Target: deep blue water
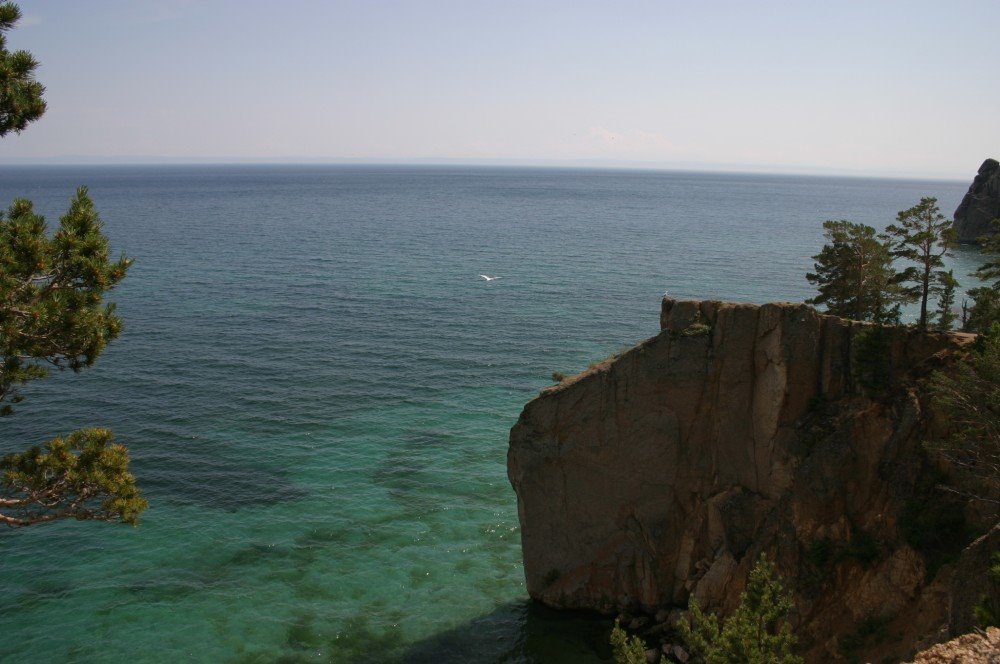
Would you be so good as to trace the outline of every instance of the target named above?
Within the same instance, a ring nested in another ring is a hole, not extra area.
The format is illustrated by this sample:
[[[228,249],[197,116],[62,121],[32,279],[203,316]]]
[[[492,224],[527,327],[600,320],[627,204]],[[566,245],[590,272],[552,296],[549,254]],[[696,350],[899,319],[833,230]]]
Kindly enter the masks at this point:
[[[505,474],[506,435],[523,405],[558,371],[571,372],[656,332],[661,295],[750,301],[801,300],[813,295],[804,275],[822,244],[822,220],[846,218],[883,227],[922,196],[937,196],[950,216],[968,183],[714,174],[465,168],[216,166],[0,168],[0,202],[28,196],[53,224],[79,184],[88,185],[114,245],[137,262],[114,297],[127,328],[92,369],[34,383],[15,416],[0,421],[0,454],[86,425],[110,426],[133,453],[133,468],[151,504],[139,528],[73,522],[0,532],[0,660],[13,662],[598,661],[604,627],[585,618],[550,613],[527,604],[521,569],[516,503]],[[979,257],[966,249],[952,261],[960,278],[976,265]]]

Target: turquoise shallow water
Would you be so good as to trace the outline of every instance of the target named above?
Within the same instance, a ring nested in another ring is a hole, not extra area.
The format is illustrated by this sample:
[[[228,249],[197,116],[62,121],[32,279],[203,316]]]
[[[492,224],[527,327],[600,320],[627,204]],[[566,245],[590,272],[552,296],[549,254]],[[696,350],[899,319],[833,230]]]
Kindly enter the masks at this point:
[[[822,219],[847,218],[883,226],[924,195],[935,195],[949,214],[963,195],[966,183],[666,173],[437,168],[269,167],[0,168],[0,200],[28,196],[54,222],[79,184],[88,184],[114,244],[137,261],[115,298],[128,327],[93,369],[79,375],[60,374],[31,386],[17,415],[0,422],[0,452],[17,449],[84,425],[110,426],[133,451],[134,469],[152,505],[138,529],[80,522],[0,532],[0,660],[15,662],[297,661],[518,662],[600,661],[605,625],[589,617],[553,614],[525,601],[515,500],[505,475],[506,434],[523,406],[556,370],[571,372],[656,332],[661,294],[750,301],[801,300],[813,294],[803,276],[822,243]],[[952,261],[963,276],[979,258],[965,250]],[[487,284],[478,274],[500,275]]]

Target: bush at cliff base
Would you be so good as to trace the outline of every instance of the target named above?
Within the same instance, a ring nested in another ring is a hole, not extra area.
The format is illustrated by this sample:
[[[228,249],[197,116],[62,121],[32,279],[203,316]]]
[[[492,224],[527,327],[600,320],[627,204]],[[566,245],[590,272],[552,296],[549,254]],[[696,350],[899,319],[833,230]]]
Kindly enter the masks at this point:
[[[792,608],[791,596],[784,589],[774,566],[763,554],[750,572],[747,585],[734,612],[720,624],[717,615],[703,613],[694,598],[690,603],[689,619],[682,619],[677,626],[679,635],[691,652],[699,656],[708,664],[730,664],[737,661],[752,664],[800,664],[803,660],[791,653],[796,643],[786,616]]]

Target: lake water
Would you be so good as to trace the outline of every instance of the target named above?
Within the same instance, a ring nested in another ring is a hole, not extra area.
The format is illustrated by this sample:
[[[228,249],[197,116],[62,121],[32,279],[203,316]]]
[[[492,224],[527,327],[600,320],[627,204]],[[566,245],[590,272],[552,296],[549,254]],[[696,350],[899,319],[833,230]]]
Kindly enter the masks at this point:
[[[801,300],[814,294],[804,277],[823,241],[821,221],[844,218],[883,227],[922,196],[936,196],[950,216],[969,183],[656,172],[412,167],[175,166],[0,168],[0,202],[28,196],[53,224],[79,184],[88,184],[115,249],[136,258],[131,274],[113,295],[127,328],[92,369],[35,382],[15,415],[0,421],[0,453],[20,449],[82,426],[108,426],[131,449],[135,474],[151,504],[138,528],[71,522],[0,532],[0,660],[7,662],[588,662],[607,655],[605,622],[546,611],[527,602],[521,566],[515,497],[505,477],[506,437],[522,406],[559,371],[570,373],[656,332],[661,295],[746,301]],[[980,261],[974,250],[963,250],[952,262],[960,279]]]

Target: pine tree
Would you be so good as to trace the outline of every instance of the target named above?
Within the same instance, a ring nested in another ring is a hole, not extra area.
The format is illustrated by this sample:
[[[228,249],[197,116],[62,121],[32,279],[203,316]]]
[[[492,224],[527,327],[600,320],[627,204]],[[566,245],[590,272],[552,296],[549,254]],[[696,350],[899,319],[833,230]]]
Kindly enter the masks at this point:
[[[892,265],[893,258],[885,238],[878,236],[873,227],[844,220],[824,222],[825,236],[828,242],[814,258],[815,272],[806,275],[809,282],[817,285],[818,295],[806,302],[825,305],[829,313],[846,318],[884,323],[898,322],[899,316],[899,302],[903,299],[898,286],[898,276]]]
[[[774,566],[763,554],[752,569],[736,610],[720,624],[717,615],[703,613],[695,599],[690,602],[689,619],[682,619],[677,626],[679,635],[690,651],[702,657],[707,664],[800,664],[802,659],[792,653],[796,642],[786,618],[792,607],[791,597],[783,588]]]
[[[38,65],[30,53],[22,50],[13,52],[7,50],[5,33],[15,26],[21,17],[20,9],[12,3],[2,3],[0,7],[0,137],[12,132],[19,133],[31,122],[39,118],[46,111],[46,105],[43,99],[44,87],[34,79],[34,72]]]
[[[991,285],[970,289],[968,294],[972,301],[972,305],[963,302],[963,310],[966,314],[963,318],[962,330],[970,332],[986,332],[996,323],[1000,323],[1000,219],[996,219],[992,222],[997,233],[980,238],[981,250],[991,257],[975,271],[975,277],[985,281],[994,281]]]
[[[983,252],[993,257],[978,268],[974,275],[978,278],[985,281],[993,281],[993,288],[1000,291],[1000,219],[995,219],[992,223],[995,233],[984,236],[979,239],[980,245]]]
[[[645,645],[640,637],[636,636],[630,637],[620,625],[617,620],[610,636],[613,657],[615,664],[646,664],[645,649]]]
[[[918,264],[907,268],[899,276],[900,283],[913,283],[910,287],[902,289],[907,300],[916,300],[920,302],[920,315],[917,329],[926,330],[928,321],[928,300],[934,284],[934,270],[943,267],[943,258],[953,243],[955,235],[951,221],[940,214],[936,198],[924,196],[916,206],[899,212],[897,216],[897,223],[887,227],[886,232],[892,243],[892,255]]]
[[[941,270],[936,273],[936,280],[935,291],[939,294],[936,315],[936,328],[940,331],[950,331],[957,319],[954,309],[955,301],[955,292],[959,282],[954,278],[953,270],[945,271]]]
[[[13,404],[21,403],[20,385],[47,376],[51,367],[79,371],[93,364],[109,342],[118,336],[123,325],[111,304],[104,304],[104,296],[124,278],[132,261],[124,256],[112,260],[101,221],[85,188],[80,188],[54,234],[48,234],[44,218],[36,214],[30,201],[17,199],[6,214],[0,213],[0,417],[13,414]],[[0,524],[23,526],[69,518],[116,521],[134,524],[146,505],[130,472],[127,448],[115,443],[109,430],[84,429],[23,452],[0,457]],[[26,52],[9,53],[0,39],[0,135],[20,131],[46,109],[41,97],[44,88],[31,78],[36,62]],[[0,35],[14,26],[21,13],[15,5],[7,3],[0,5]]]
[[[989,331],[994,324],[1000,323],[1000,292],[992,287],[985,286],[969,289],[968,294],[972,301],[972,306],[964,305],[966,314],[962,329],[967,332],[983,333]]]

